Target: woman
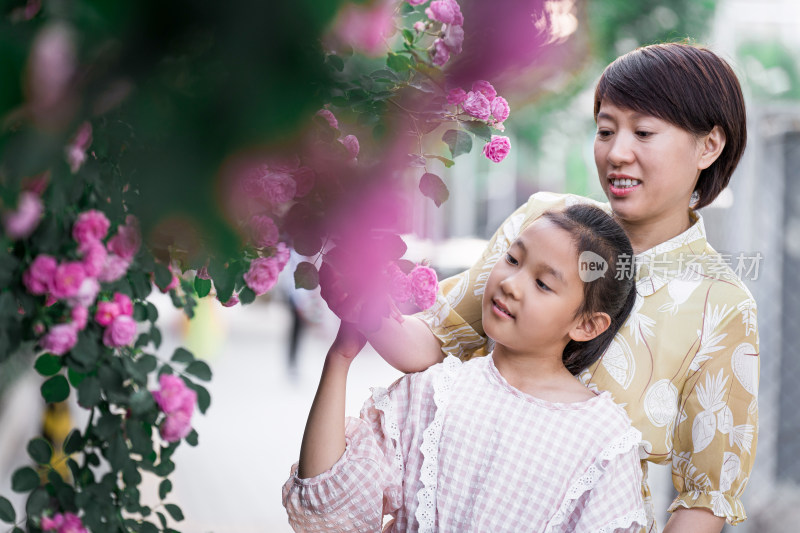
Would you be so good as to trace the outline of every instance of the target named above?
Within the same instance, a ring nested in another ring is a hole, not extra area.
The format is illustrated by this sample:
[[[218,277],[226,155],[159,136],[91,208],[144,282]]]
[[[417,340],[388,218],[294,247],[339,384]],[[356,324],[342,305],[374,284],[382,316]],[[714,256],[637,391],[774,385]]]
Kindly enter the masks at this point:
[[[647,463],[672,464],[673,480],[678,496],[669,508],[672,513],[664,532],[720,532],[726,519],[734,525],[746,518],[740,499],[753,464],[757,429],[758,343],[755,302],[747,289],[707,242],[702,217],[693,210],[709,205],[728,183],[746,144],[746,119],[742,93],[736,77],[726,62],[705,48],[673,43],[642,47],[619,58],[606,68],[596,88],[594,112],[597,125],[594,153],[600,181],[609,203],[599,205],[612,213],[628,234],[636,256],[638,293],[634,310],[602,358],[579,375],[588,387],[610,392],[644,436],[639,449],[645,474],[643,492],[650,511],[648,530],[656,531],[646,481]],[[391,365],[406,372],[422,370],[451,353],[465,360],[490,351],[481,323],[480,302],[489,272],[525,224],[550,209],[591,200],[575,196],[538,193],[511,215],[493,237],[480,260],[469,270],[442,282],[438,301],[430,310],[402,321],[384,320],[380,330],[368,335],[369,341]]]

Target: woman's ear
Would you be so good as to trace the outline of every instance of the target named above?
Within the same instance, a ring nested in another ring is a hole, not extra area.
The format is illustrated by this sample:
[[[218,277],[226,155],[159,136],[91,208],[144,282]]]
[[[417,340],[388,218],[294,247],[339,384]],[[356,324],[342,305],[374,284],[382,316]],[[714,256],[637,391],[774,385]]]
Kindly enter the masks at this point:
[[[711,166],[718,158],[725,147],[726,141],[726,137],[724,132],[720,126],[715,125],[710,132],[701,138],[702,145],[702,149],[698,163],[698,170],[704,170]]]
[[[576,325],[570,330],[569,335],[571,339],[580,342],[588,341],[598,336],[609,328],[611,321],[610,316],[604,312],[596,312],[594,314],[580,318]]]

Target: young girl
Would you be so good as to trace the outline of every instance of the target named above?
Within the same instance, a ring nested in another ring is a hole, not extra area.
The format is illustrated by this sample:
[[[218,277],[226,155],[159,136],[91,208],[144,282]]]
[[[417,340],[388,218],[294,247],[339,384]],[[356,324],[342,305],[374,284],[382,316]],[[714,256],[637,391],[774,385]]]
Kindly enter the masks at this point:
[[[633,305],[635,293],[632,276],[621,267],[634,252],[623,230],[601,209],[587,205],[577,205],[546,213],[526,227],[491,272],[486,284],[482,307],[483,325],[494,344],[492,355],[463,363],[453,356],[423,372],[402,377],[388,389],[375,389],[357,419],[345,419],[345,384],[350,363],[364,345],[364,337],[347,327],[342,327],[327,356],[302,443],[299,460],[283,489],[283,502],[296,531],[381,531],[385,514],[392,517],[385,531],[519,532],[523,531],[562,532],[639,531],[646,523],[640,486],[642,476],[637,449],[641,436],[608,393],[594,394],[574,377],[604,352]]]

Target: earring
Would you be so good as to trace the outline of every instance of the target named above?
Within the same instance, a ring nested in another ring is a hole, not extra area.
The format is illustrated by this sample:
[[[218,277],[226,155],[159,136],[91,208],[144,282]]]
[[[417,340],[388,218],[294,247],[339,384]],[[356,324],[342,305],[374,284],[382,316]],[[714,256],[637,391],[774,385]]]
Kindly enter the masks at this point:
[[[692,194],[690,198],[690,206],[694,206],[695,205],[699,202],[700,198],[699,192],[695,190]]]

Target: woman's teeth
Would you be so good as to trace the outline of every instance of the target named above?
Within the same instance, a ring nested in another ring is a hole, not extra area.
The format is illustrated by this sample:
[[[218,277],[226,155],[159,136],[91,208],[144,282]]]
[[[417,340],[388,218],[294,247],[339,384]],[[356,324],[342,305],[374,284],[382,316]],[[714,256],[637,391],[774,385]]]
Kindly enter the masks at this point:
[[[629,188],[637,185],[641,182],[636,179],[611,179],[612,183],[615,188]]]

